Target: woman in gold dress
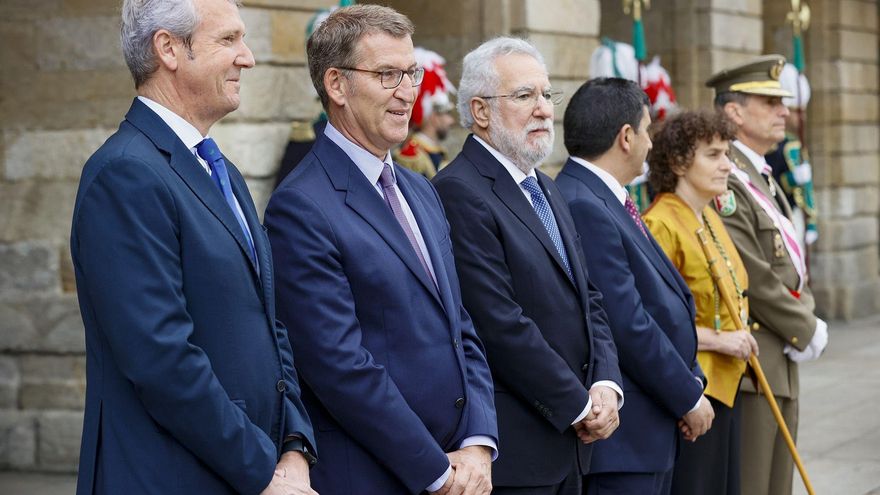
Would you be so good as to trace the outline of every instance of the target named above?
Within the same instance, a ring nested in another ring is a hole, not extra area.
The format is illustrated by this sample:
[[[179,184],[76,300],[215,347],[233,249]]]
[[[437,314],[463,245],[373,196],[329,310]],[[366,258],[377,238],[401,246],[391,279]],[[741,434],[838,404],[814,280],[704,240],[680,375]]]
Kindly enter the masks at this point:
[[[687,283],[693,295],[697,311],[698,361],[707,378],[706,394],[717,414],[711,430],[695,440],[685,426],[681,428],[685,441],[673,475],[673,494],[739,494],[739,458],[740,454],[739,411],[736,405],[740,381],[744,374],[749,354],[758,352],[757,344],[747,328],[736,328],[711,275],[709,264],[696,234],[697,229],[704,229],[712,258],[724,264],[724,276],[719,282],[727,292],[734,295],[743,323],[748,312],[746,293],[748,278],[741,260],[718,215],[710,205],[711,201],[732,202],[732,195],[727,194],[727,179],[734,165],[728,159],[729,140],[733,138],[733,127],[722,115],[709,112],[684,112],[668,118],[653,137],[653,149],[649,157],[649,180],[658,195],[644,216],[645,223]],[[726,202],[724,212],[736,206]]]

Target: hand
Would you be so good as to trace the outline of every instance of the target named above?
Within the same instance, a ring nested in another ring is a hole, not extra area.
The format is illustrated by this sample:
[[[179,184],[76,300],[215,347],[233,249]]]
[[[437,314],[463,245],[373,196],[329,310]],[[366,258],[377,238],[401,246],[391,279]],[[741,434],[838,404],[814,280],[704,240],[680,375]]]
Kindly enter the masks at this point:
[[[736,357],[745,361],[748,360],[751,354],[758,355],[758,346],[756,341],[749,331],[744,329],[733,331],[727,331],[717,334],[718,340],[718,352]]]
[[[491,466],[492,450],[487,446],[472,445],[447,454],[453,469],[452,473],[440,490],[434,493],[441,495],[488,495],[492,492],[491,475]]]
[[[603,386],[596,386],[591,388],[589,393],[592,401],[592,407],[584,420],[574,425],[576,433],[582,442],[586,444],[609,438],[619,425],[618,404],[618,395],[613,389]]]
[[[308,463],[303,455],[298,452],[288,452],[283,454],[277,466],[273,477],[269,485],[260,495],[319,495],[310,488],[309,468]]]
[[[827,324],[822,320],[817,318],[817,325],[816,330],[811,340],[806,349],[800,351],[788,344],[785,345],[783,351],[786,356],[794,362],[799,363],[816,359],[822,354],[828,342]]]
[[[698,408],[686,414],[679,422],[679,427],[685,439],[692,442],[705,433],[710,429],[714,416],[714,411],[711,405],[705,396],[701,396]]]

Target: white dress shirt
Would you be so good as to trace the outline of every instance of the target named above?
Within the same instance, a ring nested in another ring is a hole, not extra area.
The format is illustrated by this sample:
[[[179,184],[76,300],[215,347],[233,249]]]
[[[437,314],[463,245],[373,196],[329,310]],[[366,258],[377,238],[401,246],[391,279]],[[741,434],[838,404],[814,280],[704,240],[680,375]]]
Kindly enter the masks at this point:
[[[520,169],[510,160],[479,137],[474,135],[474,139],[479,143],[496,158],[519,186],[525,197],[532,205],[531,193],[522,186],[522,182],[528,177],[537,177],[535,170],[533,169],[527,174]],[[618,410],[623,406],[624,398],[623,392],[619,385],[612,381],[608,380],[601,380],[592,384],[591,388],[599,386],[609,387],[617,393],[618,397]],[[571,423],[573,425],[583,420],[589,413],[592,406],[592,398],[588,395],[586,405],[582,411]],[[548,208],[552,209],[548,200]]]
[[[371,153],[342,135],[333,125],[328,122],[324,132],[327,137],[342,149],[373,186],[379,196],[384,200],[384,195],[379,179],[386,163],[390,165],[396,180],[396,171],[392,160],[390,151],[386,153],[385,160],[381,160]],[[420,250],[431,273],[431,277],[436,281],[436,277],[433,265],[418,224],[404,196],[396,185],[395,180],[394,192],[397,196],[405,217],[413,232]],[[488,447],[493,450],[492,461],[497,457],[497,445],[491,437],[483,435],[475,435],[464,439],[458,448],[478,445]],[[439,490],[445,483],[452,472],[451,464],[442,475],[433,483],[425,489],[430,492]]]

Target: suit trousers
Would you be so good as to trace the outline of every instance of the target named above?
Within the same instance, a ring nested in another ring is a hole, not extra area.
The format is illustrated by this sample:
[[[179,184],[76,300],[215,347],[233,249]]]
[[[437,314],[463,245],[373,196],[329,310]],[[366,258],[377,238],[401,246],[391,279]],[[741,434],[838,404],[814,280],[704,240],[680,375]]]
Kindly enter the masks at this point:
[[[671,493],[675,495],[699,495],[703,494],[722,495],[740,495],[741,410],[743,406],[738,396],[733,408],[728,407],[715,399],[707,396],[715,412],[715,417],[710,430],[693,443],[682,439],[680,443],[680,455],[675,465]]]
[[[581,495],[582,485],[582,476],[576,463],[572,465],[572,469],[560,483],[546,486],[524,487],[515,487],[493,486],[492,495]]]
[[[787,447],[780,430],[764,397],[755,393],[741,392],[742,410],[742,429],[741,434],[742,444],[741,481],[742,493],[750,495],[790,495],[792,491],[793,469],[793,459]],[[776,398],[777,403],[793,438],[797,439],[798,399]]]
[[[648,473],[600,473],[587,475],[584,479],[583,495],[666,495],[670,493],[673,469],[664,472]]]

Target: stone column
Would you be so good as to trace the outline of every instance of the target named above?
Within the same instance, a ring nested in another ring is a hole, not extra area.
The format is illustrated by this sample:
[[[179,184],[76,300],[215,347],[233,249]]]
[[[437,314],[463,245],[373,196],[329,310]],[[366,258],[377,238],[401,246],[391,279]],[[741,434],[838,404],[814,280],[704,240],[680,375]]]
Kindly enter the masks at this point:
[[[811,155],[819,212],[819,239],[812,250],[811,264],[812,286],[816,296],[818,312],[825,317],[848,319],[875,314],[880,308],[880,277],[878,273],[878,214],[880,203],[880,99],[878,92],[878,5],[875,0],[810,0],[812,24],[806,35],[807,61],[806,72],[812,85],[812,98],[808,109],[807,142]],[[775,17],[778,23],[781,13]]]

